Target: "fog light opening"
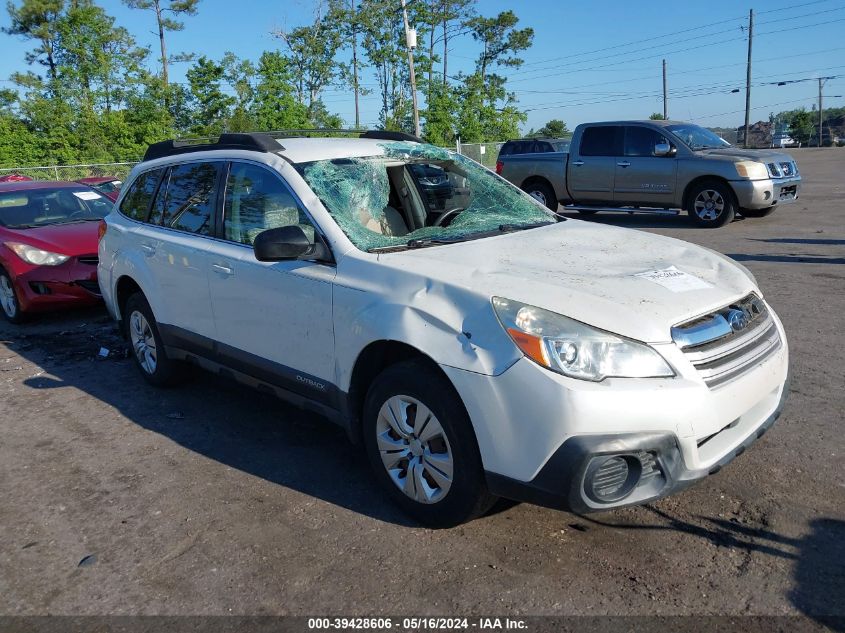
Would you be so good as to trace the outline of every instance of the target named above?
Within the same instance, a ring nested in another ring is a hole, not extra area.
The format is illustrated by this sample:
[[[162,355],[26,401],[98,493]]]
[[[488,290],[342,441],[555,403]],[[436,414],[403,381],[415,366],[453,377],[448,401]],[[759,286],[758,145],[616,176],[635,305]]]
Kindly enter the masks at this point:
[[[638,484],[642,474],[642,465],[639,459],[633,455],[615,455],[595,459],[588,470],[585,488],[589,496],[595,501],[602,503],[610,503],[622,500],[632,493]]]

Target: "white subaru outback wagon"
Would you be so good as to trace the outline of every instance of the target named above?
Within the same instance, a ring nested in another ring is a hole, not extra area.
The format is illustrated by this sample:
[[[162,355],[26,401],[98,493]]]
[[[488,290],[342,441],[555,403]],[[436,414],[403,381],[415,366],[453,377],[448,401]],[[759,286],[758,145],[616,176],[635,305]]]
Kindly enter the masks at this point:
[[[480,515],[500,496],[586,513],[646,502],[678,490],[722,468],[771,427],[787,395],[788,353],[783,327],[747,270],[718,253],[666,237],[558,217],[494,173],[459,155],[396,133],[366,132],[359,138],[276,138],[258,134],[224,134],[216,143],[187,145],[172,141],[154,144],[132,172],[113,211],[101,227],[98,278],[110,313],[121,323],[143,377],[157,386],[171,383],[187,362],[272,393],[337,422],[365,449],[380,485],[408,512],[427,525],[451,526]]]

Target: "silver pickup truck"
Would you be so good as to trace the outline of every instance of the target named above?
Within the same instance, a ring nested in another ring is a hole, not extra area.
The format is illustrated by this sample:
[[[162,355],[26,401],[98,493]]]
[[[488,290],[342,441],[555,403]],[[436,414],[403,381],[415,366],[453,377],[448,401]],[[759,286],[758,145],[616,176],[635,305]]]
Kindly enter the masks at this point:
[[[500,155],[495,169],[498,173],[554,210],[562,203],[586,215],[603,210],[685,209],[694,222],[703,227],[718,227],[730,222],[736,213],[749,217],[764,217],[782,204],[795,201],[799,194],[801,180],[795,161],[788,154],[766,150],[745,150],[734,147],[709,130],[693,124],[669,121],[621,121],[578,125],[574,132],[569,152]]]

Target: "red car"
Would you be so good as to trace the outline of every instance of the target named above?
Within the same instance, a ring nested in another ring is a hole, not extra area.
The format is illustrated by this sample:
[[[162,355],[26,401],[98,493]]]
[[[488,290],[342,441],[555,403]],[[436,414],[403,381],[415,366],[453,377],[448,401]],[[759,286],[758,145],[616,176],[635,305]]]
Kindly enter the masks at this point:
[[[13,323],[21,322],[27,314],[79,305],[94,304],[101,300],[97,273],[98,224],[112,208],[113,202],[94,190],[78,183],[29,181],[0,184],[0,304],[4,318]]]
[[[75,182],[89,186],[95,189],[113,201],[115,202],[120,192],[122,181],[114,177],[88,177],[76,180]]]
[[[0,175],[0,183],[11,182],[16,182],[33,181],[33,178],[20,174],[14,173],[8,174]]]

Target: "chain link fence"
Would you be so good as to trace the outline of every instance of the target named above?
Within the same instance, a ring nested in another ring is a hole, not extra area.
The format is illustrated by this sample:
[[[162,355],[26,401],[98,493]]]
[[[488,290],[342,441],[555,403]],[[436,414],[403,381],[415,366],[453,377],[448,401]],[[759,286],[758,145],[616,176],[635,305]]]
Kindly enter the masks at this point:
[[[74,181],[82,178],[95,177],[113,177],[123,181],[129,173],[135,162],[121,162],[119,163],[108,163],[77,165],[66,165],[31,167],[0,168],[0,177],[12,174],[26,176],[35,180],[60,181]]]
[[[490,169],[494,169],[499,151],[504,142],[476,143],[466,143],[456,142],[456,149],[457,152],[477,162]]]

